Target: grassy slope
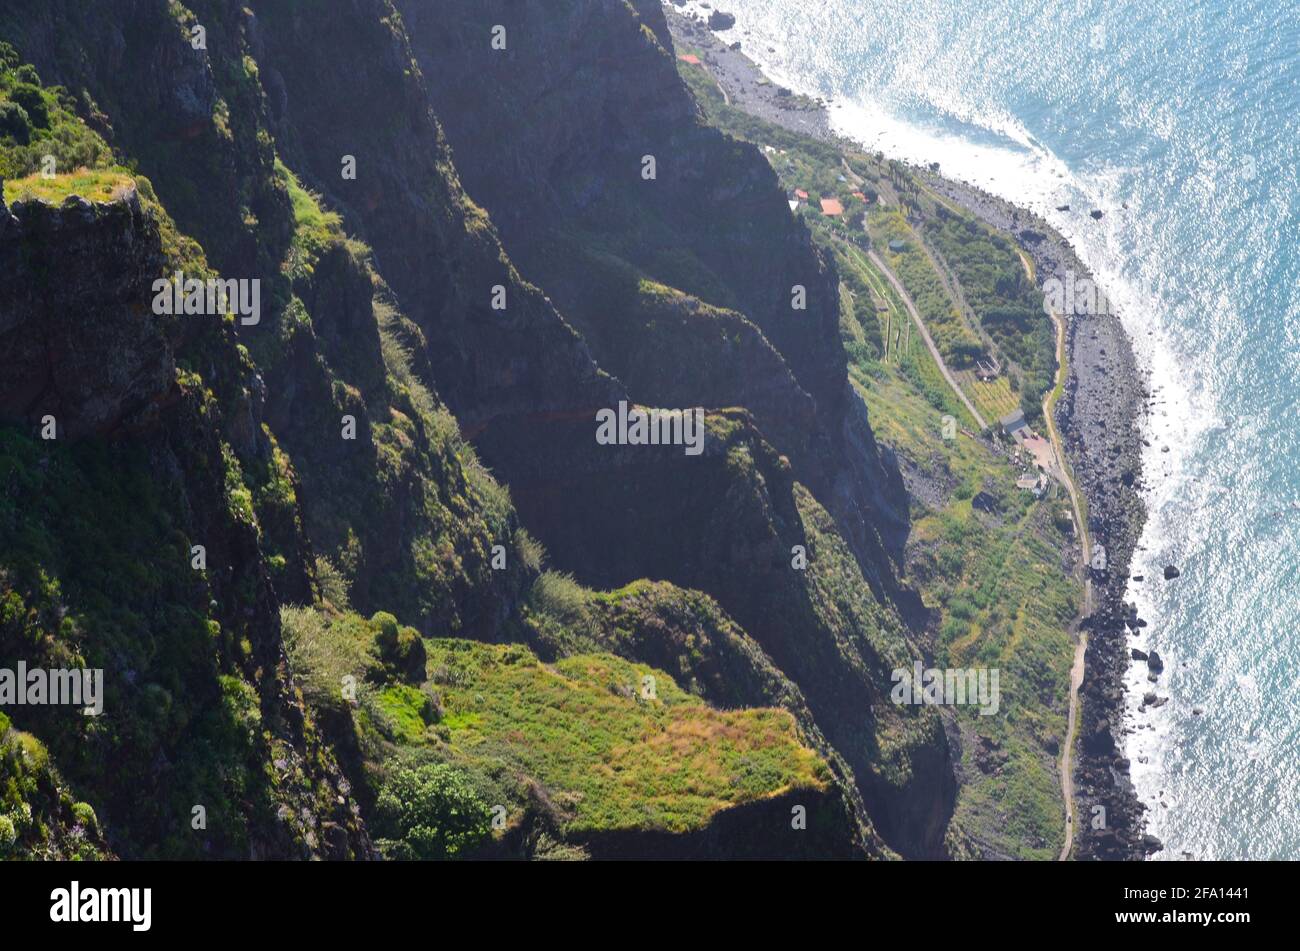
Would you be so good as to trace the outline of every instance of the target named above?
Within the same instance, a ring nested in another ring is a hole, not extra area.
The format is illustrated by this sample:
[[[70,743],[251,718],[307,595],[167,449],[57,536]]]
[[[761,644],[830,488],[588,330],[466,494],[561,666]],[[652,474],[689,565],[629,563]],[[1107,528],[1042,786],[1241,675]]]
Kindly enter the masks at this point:
[[[718,712],[679,688],[667,674],[606,654],[575,655],[547,666],[525,649],[451,640],[430,643],[432,681],[441,694],[448,752],[494,774],[521,771],[553,791],[552,800],[571,804],[566,832],[637,828],[679,832],[701,828],[719,809],[797,788],[822,788],[830,778],[822,760],[799,742],[791,714],[770,708]]]
[[[721,810],[798,790],[821,791],[830,786],[831,773],[821,756],[805,744],[790,712],[768,707],[719,710],[683,689],[664,671],[605,652],[573,653],[546,664],[528,647],[449,639],[424,639],[425,674],[418,678],[395,678],[382,672],[373,640],[373,626],[357,615],[325,609],[285,609],[285,623],[291,662],[309,700],[319,709],[348,712],[362,751],[368,780],[377,787],[400,763],[443,762],[460,769],[485,802],[504,805],[509,822],[496,833],[498,840],[540,818],[556,848],[579,848],[585,834],[632,830],[683,833],[704,829]],[[361,685],[354,712],[344,703],[337,685],[350,673]]]
[[[835,254],[853,309],[845,322],[851,376],[867,403],[878,440],[893,449],[931,490],[913,493],[913,530],[907,546],[908,579],[934,611],[935,655],[938,666],[988,666],[1000,669],[1000,714],[981,718],[973,708],[957,708],[963,735],[963,780],[953,824],[993,853],[1026,858],[1054,859],[1063,834],[1055,756],[1064,733],[1071,649],[1068,631],[1081,592],[1062,564],[1066,541],[1057,525],[1065,500],[1052,498],[1037,502],[1014,488],[1016,474],[1006,458],[960,432],[952,441],[941,438],[944,414],[973,429],[972,422],[948,389],[914,328],[908,342],[902,304],[867,259],[849,221],[826,217],[804,205],[799,209],[818,240]],[[903,166],[851,150],[843,157],[880,200],[870,211],[871,235],[910,291],[941,349],[977,343],[921,251],[903,213],[934,214]],[[679,62],[679,69],[714,124],[762,147],[787,188],[844,198],[854,187],[843,181],[840,151],[727,107],[705,69]],[[1003,253],[1015,247],[966,217],[938,232],[937,241],[977,314],[1026,303],[1023,286],[1005,282]],[[1032,366],[1041,346],[1036,325],[1025,321],[1026,334],[993,340],[1012,344],[1016,355]],[[970,499],[981,490],[996,498],[1002,509],[996,516],[973,510]],[[979,407],[995,408],[1007,401],[977,387],[967,391]],[[867,206],[849,198],[845,217],[860,220]],[[886,242],[896,236],[911,244],[902,254],[889,253]],[[978,236],[968,247],[959,237]]]

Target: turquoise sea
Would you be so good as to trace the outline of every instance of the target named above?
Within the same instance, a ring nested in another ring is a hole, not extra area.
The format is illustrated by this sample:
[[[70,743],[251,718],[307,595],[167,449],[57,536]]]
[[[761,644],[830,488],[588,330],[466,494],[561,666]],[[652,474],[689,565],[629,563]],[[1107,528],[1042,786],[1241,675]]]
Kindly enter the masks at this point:
[[[1149,623],[1132,645],[1160,651],[1167,667],[1158,689],[1172,699],[1159,711],[1136,714],[1147,681],[1145,664],[1133,669],[1129,717],[1140,728],[1128,741],[1135,785],[1151,809],[1149,827],[1168,847],[1155,858],[1300,858],[1300,130],[1300,3],[1296,0],[1103,2],[1004,0],[726,0],[717,7],[737,15],[734,38],[775,77],[802,92],[831,98],[836,129],[892,156],[927,163],[1041,213],[1074,243],[1116,304],[1154,389],[1145,464],[1149,516],[1130,594]],[[1182,577],[1165,583],[1161,568],[1178,565]]]

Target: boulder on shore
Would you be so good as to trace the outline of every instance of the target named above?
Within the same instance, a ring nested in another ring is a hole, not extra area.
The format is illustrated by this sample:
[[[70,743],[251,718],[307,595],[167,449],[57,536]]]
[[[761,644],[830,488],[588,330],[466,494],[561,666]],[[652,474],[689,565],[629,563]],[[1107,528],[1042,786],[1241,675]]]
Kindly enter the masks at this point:
[[[716,31],[724,31],[730,29],[735,25],[736,20],[735,15],[717,10],[715,10],[709,14],[708,23],[709,28]]]
[[[1180,576],[1180,572],[1178,568],[1172,565],[1166,565],[1163,570],[1165,580],[1171,580]]]

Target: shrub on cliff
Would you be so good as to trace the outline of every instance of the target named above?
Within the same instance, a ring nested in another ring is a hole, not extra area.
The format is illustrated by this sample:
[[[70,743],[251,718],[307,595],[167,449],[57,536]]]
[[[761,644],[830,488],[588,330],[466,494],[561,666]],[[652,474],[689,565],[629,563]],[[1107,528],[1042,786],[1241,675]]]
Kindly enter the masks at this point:
[[[386,612],[377,612],[371,619],[370,624],[375,633],[375,643],[380,658],[391,673],[416,682],[423,680],[425,675],[426,655],[424,646],[417,631],[409,626],[400,626],[394,616]]]
[[[21,105],[15,102],[0,102],[0,136],[7,136],[13,139],[17,144],[24,145],[29,144],[31,128],[28,113]]]
[[[43,94],[40,88],[29,83],[20,82],[9,91],[8,98],[27,112],[32,128],[44,129],[49,127],[50,121],[49,111]]]
[[[6,854],[12,847],[16,840],[17,836],[15,827],[11,819],[7,816],[0,815],[0,855]]]

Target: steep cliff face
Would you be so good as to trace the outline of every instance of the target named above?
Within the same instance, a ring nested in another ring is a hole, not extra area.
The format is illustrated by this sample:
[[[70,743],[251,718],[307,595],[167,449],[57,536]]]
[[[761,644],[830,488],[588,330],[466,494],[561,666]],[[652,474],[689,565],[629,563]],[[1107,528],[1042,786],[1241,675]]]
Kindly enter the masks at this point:
[[[196,788],[221,805],[222,828],[200,846],[215,855],[369,854],[360,816],[402,757],[455,757],[436,721],[422,731],[396,716],[410,686],[379,679],[359,714],[338,699],[338,676],[380,645],[338,645],[320,630],[293,670],[324,683],[304,712],[291,691],[281,644],[280,608],[293,604],[392,612],[427,638],[528,639],[571,653],[571,630],[549,641],[530,612],[545,541],[555,565],[603,587],[649,578],[674,581],[649,632],[621,641],[627,615],[602,616],[594,648],[691,676],[693,691],[714,703],[783,706],[834,775],[819,799],[825,834],[796,848],[824,853],[940,855],[953,778],[937,716],[888,703],[889,670],[915,658],[886,549],[905,516],[896,480],[844,375],[835,276],[791,217],[760,155],[703,126],[675,76],[657,6],[577,3],[544,18],[530,5],[409,4],[404,18],[388,0],[347,0],[326,15],[290,0],[258,0],[246,6],[131,0],[92,5],[56,0],[30,16],[0,1],[0,27],[49,82],[62,81],[66,129],[99,129],[116,153],[59,148],[60,169],[82,162],[137,182],[138,194],[105,204],[25,202],[18,217],[0,216],[0,254],[18,277],[0,285],[0,349],[21,371],[0,382],[0,412],[18,486],[2,499],[20,558],[0,562],[1,577],[29,609],[24,638],[57,628],[63,599],[85,620],[54,642],[130,671],[131,731],[104,740],[143,770],[150,755],[166,810],[135,802],[57,728],[36,723],[72,782],[91,791],[121,855],[192,854],[173,824]],[[669,447],[597,446],[594,411],[626,401],[745,409],[711,413],[702,457]],[[176,270],[261,281],[263,310],[258,324],[150,314],[146,277]],[[759,855],[793,848],[768,836],[787,802],[725,814],[709,831],[657,843],[664,854],[739,854],[721,841],[749,829]],[[136,508],[132,543],[79,507],[76,531],[56,527],[69,491],[106,510]],[[692,591],[708,592],[735,620],[699,661]],[[160,578],[106,609],[122,579],[92,569],[102,559],[126,571],[138,544],[141,564]],[[457,159],[493,218],[467,198],[437,120],[440,108],[453,116]],[[652,841],[636,832],[590,836],[591,854],[625,854]],[[508,24],[510,68],[498,69],[483,16]],[[208,793],[207,759],[243,764],[232,787]],[[195,538],[207,539],[209,571],[197,583],[184,553]],[[357,789],[356,810],[315,722],[319,716]],[[61,444],[42,446],[33,428],[47,412],[59,418]],[[33,169],[29,152],[3,152],[23,175]],[[657,155],[657,178],[641,179],[642,156]],[[807,310],[790,309],[793,284],[807,291]],[[418,67],[404,20],[411,21],[428,80]],[[422,690],[449,690],[433,669]],[[520,26],[535,52],[519,55]]]
[[[128,198],[98,207],[78,196],[59,209],[36,201],[16,205],[14,216],[0,204],[0,266],[7,277],[0,289],[0,361],[6,369],[0,380],[0,403],[11,420],[39,428],[45,416],[52,417],[60,434],[70,439],[108,434],[118,427],[154,414],[173,388],[175,365],[160,323],[146,315],[139,293],[164,269],[156,225],[143,211],[133,188]],[[30,283],[14,280],[19,274],[30,275]]]
[[[5,390],[0,395],[0,477],[5,487],[0,503],[1,594],[0,657],[36,668],[104,669],[103,713],[93,719],[63,705],[11,709],[13,725],[31,733],[78,797],[87,800],[108,832],[108,848],[122,856],[366,856],[370,844],[343,791],[342,777],[288,682],[269,564],[259,524],[228,440],[223,404],[246,407],[250,380],[214,374],[211,385],[236,392],[216,393],[179,363],[171,338],[184,335],[149,312],[153,280],[165,267],[158,220],[134,190],[106,204],[72,197],[58,208],[33,200],[0,210],[0,349],[5,355]],[[239,366],[232,336],[219,325],[206,335],[213,361]]]
[[[621,389],[595,367],[584,344],[537,289],[522,281],[502,249],[486,215],[466,199],[395,12],[386,3],[351,1],[324,18],[298,4],[274,0],[255,4],[249,35],[265,76],[275,133],[291,163],[345,212],[348,223],[373,246],[384,276],[426,338],[429,364],[440,391],[466,431],[479,432],[501,421],[524,415],[543,426],[549,413],[587,412],[618,398]],[[356,158],[356,179],[342,177],[344,155]]]
[[[710,406],[745,405],[772,444],[791,457],[801,480],[834,512],[865,570],[887,579],[893,571],[880,550],[897,546],[907,519],[906,499],[896,467],[876,449],[861,402],[846,383],[845,356],[840,342],[838,280],[802,224],[790,214],[773,171],[757,150],[706,125],[673,67],[671,42],[658,5],[578,2],[553,10],[504,2],[432,4],[407,0],[398,3],[470,196],[487,207],[524,275],[540,284],[584,333],[599,364],[620,376],[635,400],[664,406],[667,395]],[[654,331],[676,314],[671,299],[636,280],[669,286],[745,315],[743,325],[726,326],[716,311],[695,312],[694,324],[715,324],[688,342],[702,363],[747,367],[733,377],[698,372],[685,387],[671,360],[655,360]],[[779,381],[742,361],[743,351],[767,345],[776,351],[793,377]],[[636,366],[635,381],[615,368]],[[810,401],[817,415],[811,427],[805,411]]]

